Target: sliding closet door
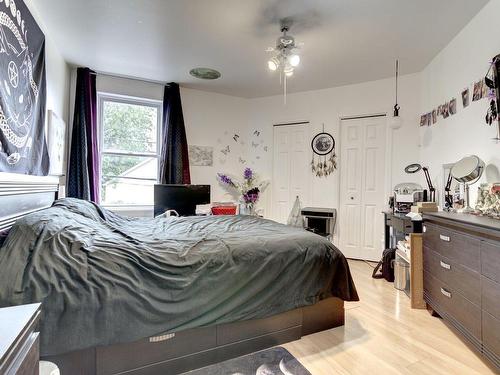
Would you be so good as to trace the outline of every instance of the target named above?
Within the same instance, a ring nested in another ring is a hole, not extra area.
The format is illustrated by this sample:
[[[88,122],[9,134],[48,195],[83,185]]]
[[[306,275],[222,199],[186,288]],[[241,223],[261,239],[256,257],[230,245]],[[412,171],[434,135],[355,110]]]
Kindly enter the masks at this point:
[[[273,191],[272,197],[273,203],[273,219],[279,222],[286,223],[296,197],[299,196],[303,205],[309,202],[309,157],[307,140],[309,139],[308,134],[308,123],[303,124],[285,125],[277,125],[274,127],[273,168],[273,179],[272,183]]]
[[[341,125],[341,155],[340,164],[341,168],[339,230],[340,249],[346,257],[351,258],[378,261],[382,253],[383,225],[383,217],[382,212],[385,202],[385,197],[386,125],[386,117],[374,117],[350,120],[342,120]]]

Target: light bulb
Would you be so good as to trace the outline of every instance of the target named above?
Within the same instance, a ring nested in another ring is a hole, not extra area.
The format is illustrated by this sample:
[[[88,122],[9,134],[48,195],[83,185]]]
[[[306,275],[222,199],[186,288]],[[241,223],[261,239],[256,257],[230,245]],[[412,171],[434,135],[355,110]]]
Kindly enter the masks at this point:
[[[293,75],[294,71],[293,67],[287,66],[284,70],[284,74],[288,77],[294,76]]]
[[[268,66],[269,70],[274,71],[276,71],[278,67],[279,63],[276,58],[273,58],[268,61]]]
[[[300,61],[300,56],[296,54],[294,54],[289,57],[289,62],[291,66],[295,67],[299,65]]]
[[[395,117],[391,117],[389,121],[389,127],[392,129],[396,129],[394,130],[401,128],[403,124],[403,121],[401,117],[399,116],[393,116]]]

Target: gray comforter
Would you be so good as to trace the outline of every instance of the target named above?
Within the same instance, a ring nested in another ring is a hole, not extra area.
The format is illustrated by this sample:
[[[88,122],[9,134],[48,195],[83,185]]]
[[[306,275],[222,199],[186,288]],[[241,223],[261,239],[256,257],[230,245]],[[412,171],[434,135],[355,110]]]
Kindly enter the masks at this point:
[[[90,203],[74,199],[55,201],[53,207],[27,216],[16,223],[0,251],[0,306],[44,302],[41,326],[41,349],[43,355],[52,355],[93,346],[132,341],[165,332],[269,316],[313,303],[333,295],[349,301],[358,299],[346,259],[328,240],[305,231],[251,216],[228,216],[144,219],[122,217]]]

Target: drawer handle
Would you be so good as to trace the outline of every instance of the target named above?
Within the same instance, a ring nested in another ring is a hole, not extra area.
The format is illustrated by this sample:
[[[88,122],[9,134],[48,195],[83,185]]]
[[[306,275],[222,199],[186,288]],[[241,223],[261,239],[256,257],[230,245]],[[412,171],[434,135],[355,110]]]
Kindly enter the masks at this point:
[[[450,242],[450,237],[448,236],[441,235],[439,236],[441,240],[446,242]]]
[[[152,343],[161,342],[169,340],[175,337],[175,333],[169,333],[171,334],[167,334],[151,337],[149,337],[149,342]]]
[[[440,264],[442,268],[449,270],[451,269],[451,265],[443,262],[444,261],[440,261]]]
[[[452,296],[451,292],[448,291],[443,288],[441,288],[441,293],[448,298],[452,298]]]

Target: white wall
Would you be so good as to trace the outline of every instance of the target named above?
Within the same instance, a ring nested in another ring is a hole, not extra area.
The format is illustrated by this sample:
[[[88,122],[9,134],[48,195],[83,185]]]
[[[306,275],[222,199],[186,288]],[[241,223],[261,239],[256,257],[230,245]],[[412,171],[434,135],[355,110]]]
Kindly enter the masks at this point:
[[[53,111],[69,125],[69,96],[70,74],[70,68],[62,56],[48,33],[46,28],[37,11],[37,6],[43,6],[38,0],[25,0],[25,3],[45,35],[45,41],[46,45],[45,49],[46,65],[47,99],[46,108]],[[61,180],[61,185],[65,184],[64,176]]]
[[[301,120],[310,121],[310,137],[321,130],[322,122],[338,141],[340,118],[344,116],[384,113],[391,115],[394,102],[394,79],[371,82],[323,90],[312,91],[288,95],[288,104],[284,107],[282,95],[255,99],[245,99],[191,89],[181,88],[181,94],[188,141],[192,145],[214,147],[214,165],[210,167],[191,166],[192,184],[212,184],[212,200],[217,201],[233,200],[217,182],[216,173],[223,172],[239,177],[246,166],[253,168],[263,179],[272,180],[272,164],[273,124]],[[400,103],[402,107],[403,127],[394,131],[394,148],[392,162],[393,178],[389,181],[390,189],[396,183],[404,181],[414,181],[417,177],[404,174],[403,169],[409,163],[418,161],[418,124],[420,103],[418,90],[420,84],[418,75],[408,75],[400,78]],[[163,86],[159,84],[100,75],[97,81],[98,91],[161,100],[163,95]],[[339,171],[335,171],[333,175],[327,178],[317,178],[310,174],[311,197],[303,204],[328,207],[338,207]],[[266,216],[271,216],[271,188],[263,196],[259,207],[263,209]],[[230,145],[231,152],[227,155],[223,155],[221,150]],[[261,143],[257,149],[251,146],[253,141]],[[233,140],[234,133],[240,136],[238,143]],[[260,131],[260,136],[256,137],[253,131]],[[268,152],[264,151],[264,146],[268,146]]]
[[[25,3],[45,35],[46,45],[46,70],[47,92],[47,109],[54,111],[67,122],[69,111],[69,99],[68,95],[69,89],[69,78],[70,70],[68,65],[62,56],[48,33],[46,28],[37,11],[37,6],[43,6],[36,0],[25,0]]]
[[[389,79],[322,90],[312,91],[288,95],[286,107],[281,96],[269,97],[250,100],[250,127],[262,128],[271,145],[273,134],[273,124],[305,120],[310,121],[309,139],[321,131],[323,122],[326,131],[332,134],[337,143],[337,151],[340,151],[340,117],[386,113],[391,116],[394,103],[394,79]],[[392,142],[393,146],[393,155],[391,163],[392,177],[388,184],[390,189],[397,183],[405,181],[414,181],[417,177],[410,175],[406,175],[403,170],[407,164],[418,161],[418,115],[420,106],[418,89],[420,83],[418,75],[407,75],[400,78],[400,94],[399,102],[402,108],[401,115],[404,121],[402,128],[395,130],[390,130],[394,138]],[[334,174],[326,178],[314,177],[311,171],[309,180],[311,195],[303,204],[324,207],[338,208],[339,194],[339,180],[340,174],[337,169]],[[261,172],[267,176],[272,177],[272,153],[270,153]],[[267,203],[266,211],[271,213],[271,199]]]
[[[484,119],[488,105],[488,100],[484,99],[478,102],[472,102],[468,108],[463,109],[460,94],[464,88],[470,87],[472,98],[472,83],[485,76],[492,58],[500,53],[500,40],[498,30],[498,16],[500,12],[500,0],[491,0],[485,7],[433,60],[421,74],[422,85],[421,90],[422,114],[429,111],[454,97],[458,99],[457,114],[446,119],[440,118],[438,123],[430,127],[424,127],[419,131],[420,155],[421,161],[429,166],[433,181],[439,190],[443,190],[443,178],[442,165],[455,162],[466,155],[475,154],[482,158],[489,166],[488,172],[500,166],[500,144],[495,143],[490,139],[496,136],[496,127],[490,127],[486,125]],[[496,173],[488,173],[490,182],[500,182],[500,176]],[[475,201],[476,189],[471,189],[471,200]],[[487,181],[486,174],[482,181]]]

